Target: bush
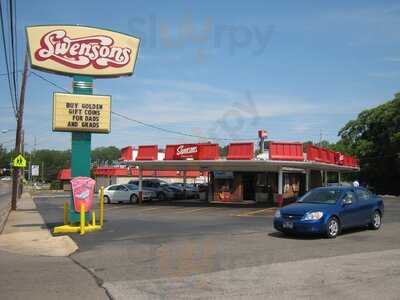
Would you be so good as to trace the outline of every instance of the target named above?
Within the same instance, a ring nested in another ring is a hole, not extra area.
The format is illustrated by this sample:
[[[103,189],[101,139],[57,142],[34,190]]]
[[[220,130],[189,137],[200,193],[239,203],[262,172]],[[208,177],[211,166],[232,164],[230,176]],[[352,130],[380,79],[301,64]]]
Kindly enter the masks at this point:
[[[52,180],[54,181],[51,181],[50,185],[50,189],[53,190],[61,190],[63,187],[63,185],[61,181],[57,180]]]

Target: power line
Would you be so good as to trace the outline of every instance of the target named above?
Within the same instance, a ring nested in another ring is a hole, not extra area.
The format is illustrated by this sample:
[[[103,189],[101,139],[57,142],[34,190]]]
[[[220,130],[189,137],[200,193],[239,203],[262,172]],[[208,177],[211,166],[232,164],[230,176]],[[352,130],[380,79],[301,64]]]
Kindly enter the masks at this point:
[[[10,72],[10,73],[0,73],[0,76],[9,76],[7,75],[11,74],[9,75],[14,74],[14,72]],[[21,70],[17,70],[16,73],[18,73],[23,72]]]
[[[15,28],[14,21],[14,17],[13,0],[9,0],[9,16],[10,20],[9,24],[10,28],[9,30],[11,39],[11,52],[10,50],[12,66],[13,74],[12,78],[14,91],[15,101],[16,107],[18,107],[17,98],[18,100],[17,81],[17,76],[16,72],[17,68],[16,65],[16,52],[14,39],[15,41],[16,37],[14,36]]]
[[[19,85],[18,80],[18,45],[17,26],[17,0],[14,0],[15,3],[14,8],[14,33],[13,31],[15,42],[15,50],[14,54],[15,60],[15,64],[14,75],[16,79],[17,93],[18,96],[18,89]]]
[[[43,76],[31,70],[30,73],[41,79],[54,86],[55,87],[56,87],[68,93],[70,93],[70,91],[63,87],[47,79]]]
[[[7,48],[4,27],[5,25],[3,15],[3,10],[2,5],[0,0],[0,14],[1,30],[3,46],[4,53],[6,66],[8,82],[9,87],[10,97],[14,113],[14,116],[17,117],[17,107],[15,104],[15,96],[14,98],[10,74],[11,74],[9,64]]]
[[[227,138],[209,137],[191,134],[183,132],[167,129],[135,119],[117,112],[112,111],[112,114],[116,115],[127,120],[137,123],[143,126],[144,126],[165,132],[178,135],[189,137],[205,139],[210,140],[218,140],[233,141],[256,140],[258,139],[250,138],[245,138],[247,139],[241,138],[236,139],[232,138]],[[52,85],[66,92],[70,93],[70,91],[46,78],[43,76],[33,71],[31,71],[32,74]]]
[[[209,140],[220,140],[231,141],[258,140],[254,138],[245,138],[247,139],[240,138],[236,139],[232,138],[227,138],[209,137],[196,135],[167,129],[154,125],[141,121],[132,118],[117,112],[112,111],[111,113],[115,115],[125,119],[139,124],[148,127],[165,132],[189,137],[197,138]]]

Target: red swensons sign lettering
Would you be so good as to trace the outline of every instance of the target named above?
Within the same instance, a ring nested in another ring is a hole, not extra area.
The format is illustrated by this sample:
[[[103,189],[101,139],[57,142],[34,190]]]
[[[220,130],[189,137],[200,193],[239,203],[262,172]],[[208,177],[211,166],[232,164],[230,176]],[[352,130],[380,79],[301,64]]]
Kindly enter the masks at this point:
[[[133,49],[114,46],[114,41],[111,37],[104,35],[98,35],[79,38],[74,39],[67,36],[67,33],[63,30],[55,30],[49,32],[42,37],[40,43],[41,47],[35,53],[35,58],[40,61],[53,60],[59,63],[72,68],[81,69],[89,66],[90,65],[97,69],[103,69],[110,66],[110,67],[119,68],[127,65],[130,61],[130,55]]]
[[[176,154],[177,158],[194,158],[194,155],[197,154],[198,150],[198,146],[196,145],[179,145],[176,150]]]
[[[109,77],[127,75],[132,74],[137,56],[140,40],[135,37],[113,31],[92,27],[68,25],[47,25],[43,26],[34,26],[26,28],[31,64],[33,68],[66,74],[77,75],[85,75],[97,77]]]

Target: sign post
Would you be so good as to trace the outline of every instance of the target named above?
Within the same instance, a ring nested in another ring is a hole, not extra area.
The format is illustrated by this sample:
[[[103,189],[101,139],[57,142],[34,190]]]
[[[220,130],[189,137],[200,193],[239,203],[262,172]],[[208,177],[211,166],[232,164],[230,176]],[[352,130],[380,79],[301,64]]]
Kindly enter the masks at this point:
[[[40,25],[27,27],[26,30],[31,67],[41,70],[73,77],[73,95],[54,93],[53,98],[53,131],[63,131],[71,132],[71,174],[74,179],[71,182],[78,177],[90,177],[91,163],[91,133],[110,133],[111,96],[93,96],[93,78],[108,78],[132,75],[138,53],[140,38],[113,31],[95,27],[71,25]],[[93,230],[97,230],[95,223],[90,227],[91,220],[90,207],[85,207],[84,213],[74,202],[73,196],[71,196],[68,214],[70,223],[80,223],[80,230],[75,224],[57,227],[54,232],[71,232]],[[84,193],[75,196],[84,196]],[[88,228],[85,227],[88,222]]]
[[[74,177],[82,176],[86,177],[90,177],[91,151],[91,132],[72,132],[71,147],[71,176]],[[73,80],[73,93],[76,94],[93,95],[93,78],[89,76],[74,75]],[[76,212],[74,208],[73,198],[71,195],[71,203],[69,206],[70,210],[69,213],[69,219],[72,223],[80,221],[80,214]],[[90,213],[86,213],[88,214],[84,218],[90,222]]]

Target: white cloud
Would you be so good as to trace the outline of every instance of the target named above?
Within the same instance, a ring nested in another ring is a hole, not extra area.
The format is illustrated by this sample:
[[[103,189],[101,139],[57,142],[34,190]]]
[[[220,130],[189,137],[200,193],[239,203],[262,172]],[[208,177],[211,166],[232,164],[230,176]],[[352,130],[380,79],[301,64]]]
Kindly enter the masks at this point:
[[[396,63],[400,62],[400,57],[384,57],[384,61],[391,62],[396,62]]]
[[[384,79],[396,79],[400,77],[400,72],[394,71],[383,71],[379,72],[371,72],[367,73],[368,76],[373,78]]]

